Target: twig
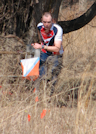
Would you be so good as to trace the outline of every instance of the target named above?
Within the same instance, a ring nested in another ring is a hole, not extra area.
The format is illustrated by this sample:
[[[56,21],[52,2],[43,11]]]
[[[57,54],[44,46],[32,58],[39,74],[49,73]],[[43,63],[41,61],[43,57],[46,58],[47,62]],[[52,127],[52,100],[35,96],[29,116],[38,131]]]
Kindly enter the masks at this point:
[[[0,35],[1,38],[14,38],[18,40],[19,42],[25,46],[26,45],[23,41],[23,40],[18,37],[18,36],[10,34],[11,35],[4,36]]]

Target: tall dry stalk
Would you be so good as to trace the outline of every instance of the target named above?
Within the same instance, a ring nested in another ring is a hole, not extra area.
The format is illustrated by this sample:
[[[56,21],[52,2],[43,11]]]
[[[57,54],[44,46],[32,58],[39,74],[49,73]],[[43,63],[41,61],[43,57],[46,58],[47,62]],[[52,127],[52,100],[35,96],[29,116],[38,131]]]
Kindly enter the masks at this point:
[[[89,84],[88,88],[86,83],[85,85],[86,78],[87,80],[88,78],[88,77],[87,74],[90,69],[90,63],[85,69],[85,70],[82,76],[82,81],[81,86],[78,97],[78,104],[77,108],[78,110],[76,116],[76,124],[75,128],[76,130],[76,134],[85,134],[90,133],[90,130],[88,130],[88,126],[92,120],[92,113],[93,115],[95,110],[94,105],[91,104],[93,103],[92,100],[91,95],[94,82],[94,78],[89,78],[90,79],[90,83],[89,80],[87,81]],[[91,134],[95,133],[93,132],[95,131],[91,131]]]

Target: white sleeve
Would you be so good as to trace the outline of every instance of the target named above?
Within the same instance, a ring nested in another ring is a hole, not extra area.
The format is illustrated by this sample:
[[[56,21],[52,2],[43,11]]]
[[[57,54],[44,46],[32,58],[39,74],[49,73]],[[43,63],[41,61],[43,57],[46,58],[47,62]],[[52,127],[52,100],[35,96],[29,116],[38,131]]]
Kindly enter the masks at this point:
[[[37,27],[42,26],[44,24],[41,22],[37,24]]]
[[[56,25],[57,31],[58,29],[56,36],[55,35],[55,40],[62,41],[63,29],[58,25]]]

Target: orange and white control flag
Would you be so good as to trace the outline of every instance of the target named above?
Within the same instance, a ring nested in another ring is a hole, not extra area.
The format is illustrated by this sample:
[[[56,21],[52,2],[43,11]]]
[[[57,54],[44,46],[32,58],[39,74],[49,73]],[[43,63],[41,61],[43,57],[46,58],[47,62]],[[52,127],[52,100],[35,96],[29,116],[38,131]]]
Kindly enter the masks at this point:
[[[21,65],[23,74],[23,78],[24,77],[30,80],[34,80],[38,78],[39,76],[39,68],[40,58],[39,57],[35,57],[35,58],[26,59],[22,59],[21,61]]]

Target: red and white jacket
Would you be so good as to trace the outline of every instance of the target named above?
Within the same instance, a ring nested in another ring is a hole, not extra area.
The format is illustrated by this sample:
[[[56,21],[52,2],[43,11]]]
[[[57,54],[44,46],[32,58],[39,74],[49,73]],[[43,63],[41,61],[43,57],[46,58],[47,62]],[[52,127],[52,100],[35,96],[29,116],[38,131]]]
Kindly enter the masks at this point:
[[[45,33],[45,29],[43,23],[39,23],[37,26],[37,27],[40,32],[41,39],[41,43],[44,45],[50,46],[54,46],[54,41],[58,40],[56,41],[62,41],[63,30],[62,29],[58,24],[55,24],[53,23],[51,28],[50,29],[49,33],[46,35]],[[47,55],[51,55],[53,53],[48,51],[47,51],[43,49],[42,50],[43,52],[49,54]],[[58,54],[63,54],[64,50],[63,52],[63,47],[61,44],[61,48]],[[57,54],[55,51],[54,54]]]

